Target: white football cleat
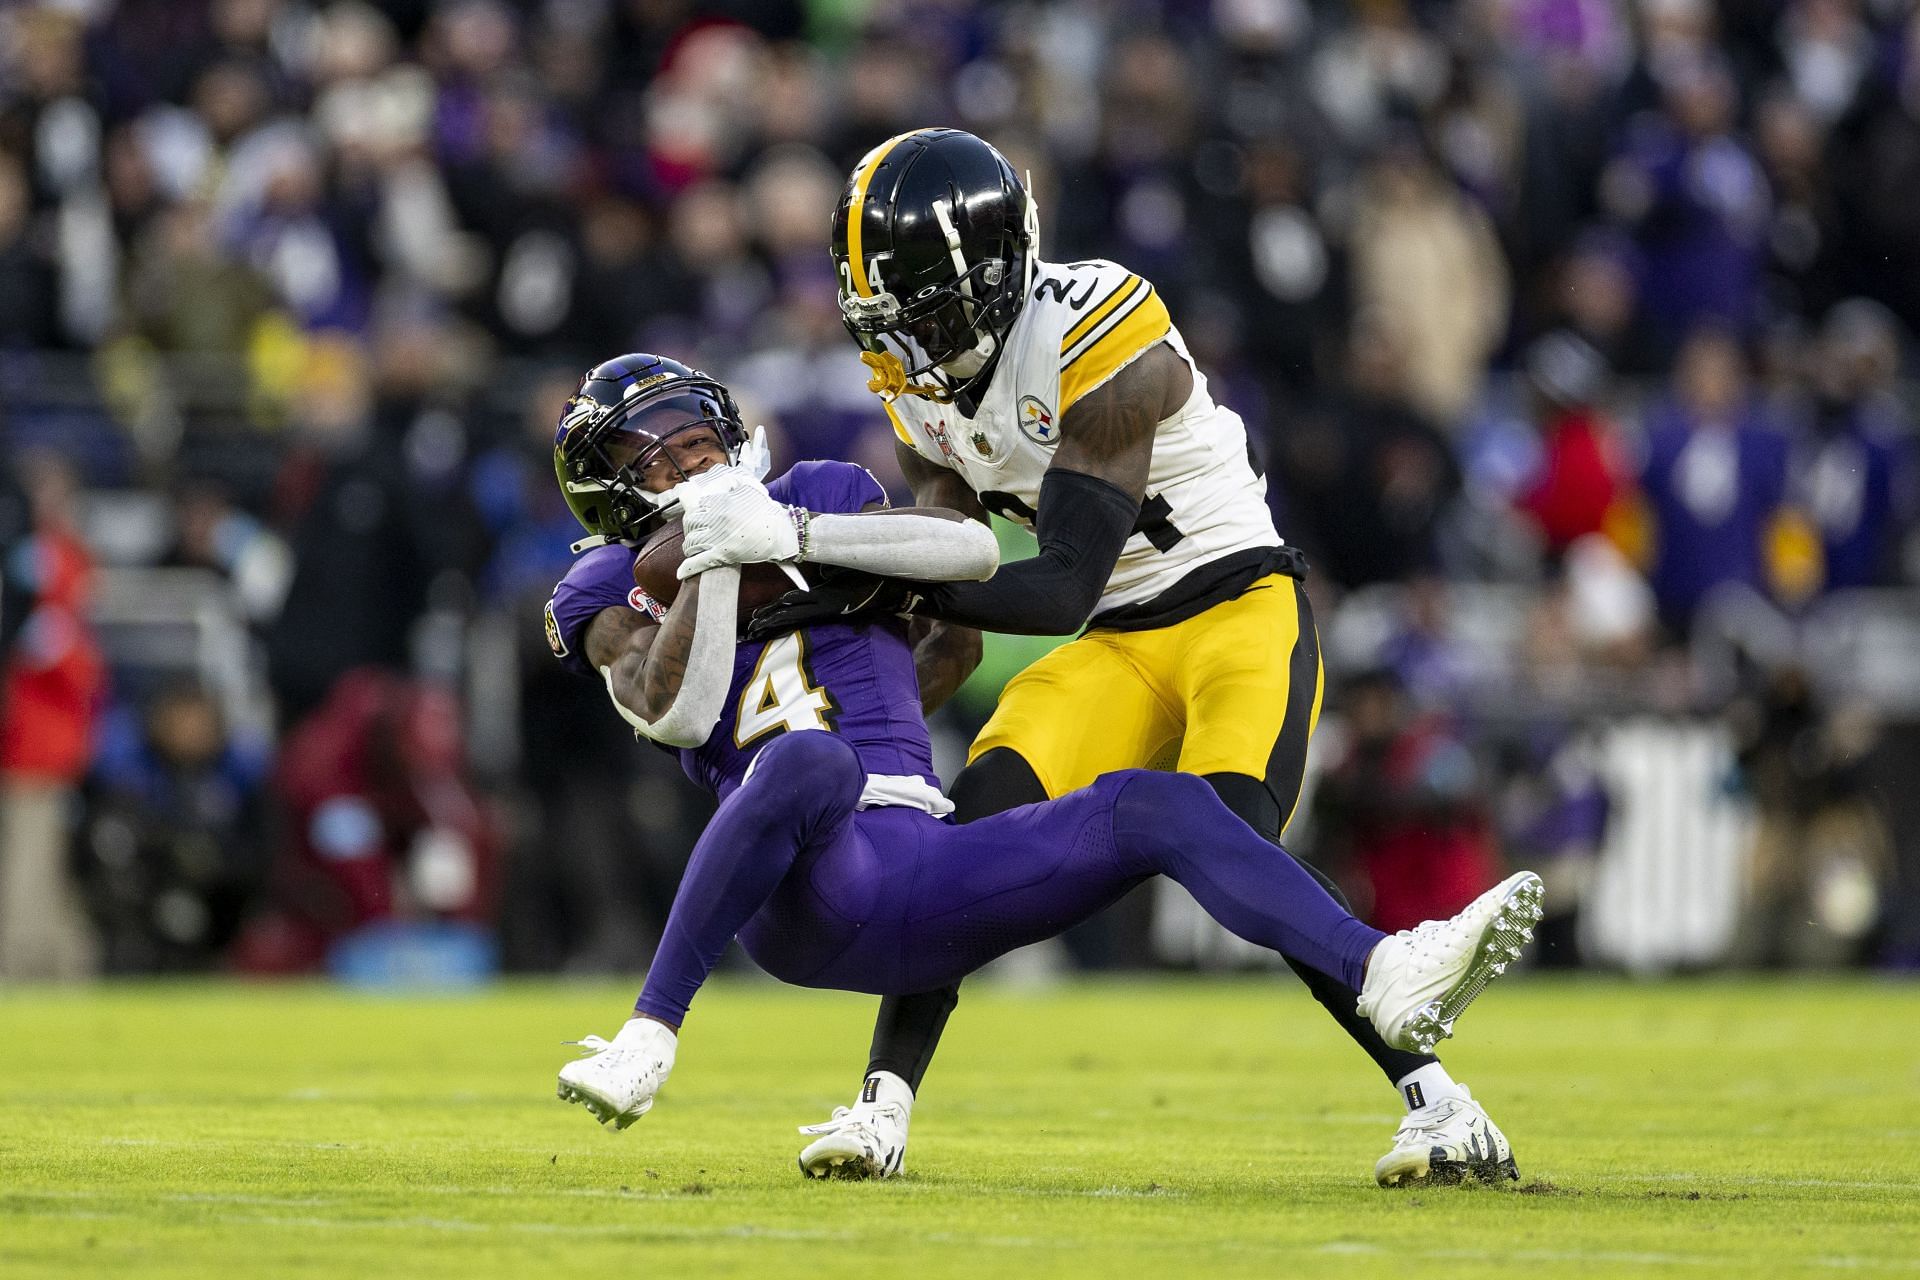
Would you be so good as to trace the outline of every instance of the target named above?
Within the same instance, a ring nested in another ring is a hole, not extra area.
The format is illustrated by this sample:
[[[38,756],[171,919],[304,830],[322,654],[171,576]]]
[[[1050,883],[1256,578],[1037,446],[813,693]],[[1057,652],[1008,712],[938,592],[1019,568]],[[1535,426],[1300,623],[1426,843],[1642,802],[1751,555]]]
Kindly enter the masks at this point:
[[[1383,939],[1372,953],[1357,1006],[1360,1015],[1368,1018],[1388,1045],[1404,1051],[1428,1054],[1438,1041],[1451,1035],[1455,1020],[1481,991],[1519,956],[1542,912],[1543,884],[1536,874],[1523,871],[1507,878],[1448,920],[1428,921]]]
[[[1393,1148],[1376,1163],[1375,1180],[1385,1188],[1411,1183],[1458,1183],[1470,1178],[1489,1183],[1519,1178],[1510,1143],[1463,1086],[1458,1093],[1408,1113],[1395,1133]]]
[[[868,1179],[889,1177],[901,1172],[908,1135],[913,1094],[904,1081],[890,1073],[875,1073],[864,1083],[861,1098],[853,1107],[836,1107],[829,1122],[799,1128],[799,1133],[817,1138],[798,1156],[799,1169],[808,1178]]]
[[[560,1100],[580,1103],[603,1124],[610,1122],[619,1130],[628,1127],[647,1112],[672,1071],[677,1043],[676,1033],[667,1025],[650,1019],[630,1019],[611,1042],[593,1034],[573,1043],[583,1047],[584,1056],[560,1068],[556,1092]]]

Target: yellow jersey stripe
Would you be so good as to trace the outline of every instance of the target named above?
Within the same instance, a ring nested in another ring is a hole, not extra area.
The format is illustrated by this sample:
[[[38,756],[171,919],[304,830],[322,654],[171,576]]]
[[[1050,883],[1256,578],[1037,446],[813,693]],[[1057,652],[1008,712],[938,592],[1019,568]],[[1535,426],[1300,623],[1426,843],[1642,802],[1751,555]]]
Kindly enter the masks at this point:
[[[1135,286],[1142,283],[1137,275],[1129,275],[1096,306],[1094,310],[1070,329],[1062,340],[1061,351],[1063,356],[1116,307],[1125,301]]]
[[[1060,378],[1060,411],[1063,415],[1082,397],[1102,384],[1134,358],[1162,339],[1172,328],[1170,315],[1156,293],[1149,287],[1141,298],[1103,335],[1062,367]]]
[[[1142,290],[1137,291],[1098,327],[1096,332],[1079,343],[1073,354],[1063,356],[1062,367],[1063,372],[1093,351],[1105,347],[1113,336],[1139,319],[1138,313],[1145,309],[1149,314],[1155,310],[1164,315],[1165,309],[1154,289],[1149,285]]]
[[[919,130],[913,130],[890,139],[870,153],[856,174],[853,194],[848,211],[847,243],[850,272],[855,290],[861,297],[871,297],[873,292],[867,278],[868,272],[862,253],[862,238],[864,207],[868,188],[877,169],[897,144]]]

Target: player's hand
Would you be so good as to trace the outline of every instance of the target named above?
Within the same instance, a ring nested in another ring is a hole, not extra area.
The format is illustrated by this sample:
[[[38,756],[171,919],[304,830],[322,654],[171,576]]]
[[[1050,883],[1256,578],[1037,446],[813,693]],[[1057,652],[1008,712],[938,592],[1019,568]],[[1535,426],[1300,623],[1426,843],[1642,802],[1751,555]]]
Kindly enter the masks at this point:
[[[756,642],[812,625],[872,620],[909,611],[917,599],[914,583],[850,570],[831,570],[817,587],[789,592],[754,612],[745,637]]]
[[[676,573],[684,581],[715,566],[791,560],[798,559],[800,522],[806,514],[776,502],[762,485],[740,486],[702,503],[685,515],[683,523],[683,560]]]
[[[669,515],[690,516],[707,506],[743,489],[757,489],[764,493],[764,485],[744,468],[730,464],[713,467],[673,487],[666,495],[667,501],[661,506]]]

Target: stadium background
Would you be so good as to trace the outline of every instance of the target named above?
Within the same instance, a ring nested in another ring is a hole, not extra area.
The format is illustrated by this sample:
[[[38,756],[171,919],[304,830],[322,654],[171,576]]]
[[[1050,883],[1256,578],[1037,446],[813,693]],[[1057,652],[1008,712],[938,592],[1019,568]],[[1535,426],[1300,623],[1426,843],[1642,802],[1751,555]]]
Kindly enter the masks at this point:
[[[554,410],[588,363],[631,348],[665,351],[722,376],[780,457],[848,456],[897,484],[888,432],[836,315],[825,228],[842,176],[862,152],[905,128],[946,121],[983,133],[1033,177],[1048,258],[1115,257],[1158,285],[1218,395],[1247,419],[1283,535],[1309,550],[1331,684],[1310,799],[1290,843],[1340,875],[1385,928],[1452,909],[1509,863],[1541,869],[1555,901],[1541,962],[1661,971],[1723,965],[1920,965],[1920,608],[1911,370],[1920,316],[1920,23],[1899,0],[1078,3],[686,4],[672,0],[72,1],[0,9],[0,427],[7,443],[6,684],[0,734],[0,980],[199,970],[460,977],[490,968],[631,974],[643,968],[703,808],[666,757],[629,742],[597,687],[569,682],[545,652],[538,612],[577,535],[549,470]],[[1063,955],[1088,966],[1252,964],[1175,891],[1154,890],[1074,935]],[[947,772],[1031,642],[997,640],[981,673],[939,721]]]

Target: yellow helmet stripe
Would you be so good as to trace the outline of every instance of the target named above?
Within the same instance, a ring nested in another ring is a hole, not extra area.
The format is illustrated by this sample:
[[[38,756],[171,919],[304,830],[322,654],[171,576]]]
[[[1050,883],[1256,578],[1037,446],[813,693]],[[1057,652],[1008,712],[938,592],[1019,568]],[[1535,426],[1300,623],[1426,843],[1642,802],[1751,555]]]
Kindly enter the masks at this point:
[[[867,279],[868,272],[862,253],[862,238],[864,206],[869,185],[878,167],[897,144],[920,130],[912,130],[890,139],[869,153],[856,172],[853,193],[848,212],[847,247],[851,279],[856,292],[863,297],[870,297],[874,293]]]

